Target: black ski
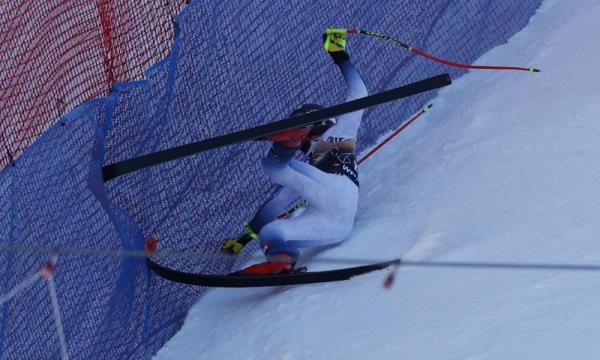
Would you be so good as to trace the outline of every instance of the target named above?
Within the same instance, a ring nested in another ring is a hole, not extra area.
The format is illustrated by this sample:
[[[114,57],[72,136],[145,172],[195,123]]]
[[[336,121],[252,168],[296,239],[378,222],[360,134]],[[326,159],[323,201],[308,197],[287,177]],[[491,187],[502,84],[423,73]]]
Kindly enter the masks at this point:
[[[429,78],[400,87],[348,102],[332,106],[306,114],[235,132],[200,141],[163,150],[107,165],[102,168],[103,181],[107,181],[128,173],[211,149],[249,140],[257,140],[269,135],[293,128],[309,125],[322,120],[399,99],[442,87],[451,84],[450,76],[446,73]]]
[[[400,264],[401,259],[396,259],[389,261],[361,266],[314,272],[295,272],[287,274],[262,275],[258,276],[233,274],[225,275],[212,275],[189,273],[179,271],[167,268],[158,264],[149,258],[145,258],[150,269],[159,276],[168,280],[184,284],[195,285],[210,287],[259,287],[274,286],[297,285],[337,281],[348,280],[355,276],[378,270],[384,269],[390,266]]]

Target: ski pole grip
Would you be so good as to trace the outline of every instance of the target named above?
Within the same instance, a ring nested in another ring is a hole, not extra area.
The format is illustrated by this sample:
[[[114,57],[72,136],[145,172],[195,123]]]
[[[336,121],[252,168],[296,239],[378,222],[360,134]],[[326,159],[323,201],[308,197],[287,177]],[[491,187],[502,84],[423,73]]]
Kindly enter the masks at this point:
[[[356,34],[360,33],[360,30],[358,29],[351,29],[337,28],[329,27],[326,29],[326,33],[327,35],[334,34]]]
[[[349,29],[328,27],[326,30],[326,34],[328,35],[333,34],[345,34],[349,31],[347,30]]]

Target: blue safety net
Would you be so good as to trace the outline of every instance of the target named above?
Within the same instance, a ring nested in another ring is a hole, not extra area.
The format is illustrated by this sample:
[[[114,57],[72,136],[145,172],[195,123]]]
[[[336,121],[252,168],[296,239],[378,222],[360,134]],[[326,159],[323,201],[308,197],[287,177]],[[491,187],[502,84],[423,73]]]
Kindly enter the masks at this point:
[[[209,151],[134,172],[104,183],[101,177],[102,165],[281,119],[304,102],[334,105],[345,100],[344,84],[334,64],[322,48],[321,35],[328,25],[377,31],[395,37],[429,53],[469,64],[489,49],[504,42],[525,25],[542,0],[396,1],[295,1],[194,1],[178,15],[171,56],[148,69],[145,81],[117,84],[107,98],[88,101],[70,112],[38,139],[14,164],[0,173],[0,270],[0,295],[18,287],[16,295],[2,299],[0,310],[0,359],[55,359],[62,355],[49,282],[41,278],[21,288],[22,281],[39,271],[52,255],[52,247],[60,248],[54,268],[54,279],[67,353],[70,359],[148,359],[179,329],[189,308],[207,289],[171,283],[148,272],[143,256],[122,256],[124,251],[141,252],[146,235],[155,235],[159,240],[159,250],[176,254],[156,259],[166,266],[189,272],[222,273],[230,271],[236,261],[218,256],[222,240],[242,232],[242,224],[275,189],[262,173],[258,161],[270,146],[262,142],[247,142]],[[454,79],[465,72],[423,58],[370,36],[349,36],[348,52],[372,94],[447,71]],[[359,133],[359,150],[363,150],[434,98],[435,91],[368,109]],[[257,248],[252,246],[241,259]]]

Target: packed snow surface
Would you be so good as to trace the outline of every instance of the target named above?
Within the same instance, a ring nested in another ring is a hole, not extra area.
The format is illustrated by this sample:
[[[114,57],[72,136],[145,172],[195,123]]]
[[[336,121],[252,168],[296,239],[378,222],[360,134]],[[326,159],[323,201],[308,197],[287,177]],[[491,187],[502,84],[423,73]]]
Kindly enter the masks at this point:
[[[306,260],[311,271],[398,257],[424,265],[400,267],[393,288],[386,290],[381,285],[388,271],[379,271],[344,282],[292,287],[212,290],[192,308],[182,329],[156,356],[155,360],[220,359],[600,359],[600,305],[600,270],[576,271],[562,265],[600,264],[600,107],[599,34],[600,4],[597,0],[545,1],[527,27],[504,44],[486,53],[475,63],[536,66],[542,73],[471,71],[440,92],[431,110],[360,167],[361,199],[355,230],[348,242]],[[442,267],[426,266],[442,262],[537,264],[557,265],[553,268],[531,268]]]

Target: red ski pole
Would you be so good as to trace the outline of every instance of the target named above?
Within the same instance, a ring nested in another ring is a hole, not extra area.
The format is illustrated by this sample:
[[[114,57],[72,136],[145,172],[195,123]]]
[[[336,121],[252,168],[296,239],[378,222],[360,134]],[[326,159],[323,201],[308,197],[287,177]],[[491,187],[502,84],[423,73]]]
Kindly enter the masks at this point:
[[[384,146],[387,143],[396,136],[418,118],[423,114],[429,111],[433,104],[427,105],[421,110],[387,137],[364,156],[356,162],[360,164],[363,162]],[[395,275],[398,270],[400,266],[400,261],[394,267],[393,271],[390,273],[388,275],[384,281],[383,286],[384,288],[389,289],[392,287],[395,279]]]
[[[427,105],[410,119],[402,125],[375,147],[364,156],[358,160],[357,164],[361,164],[363,162],[376,152],[387,143],[396,136],[413,122],[423,114],[429,111],[433,104]]]
[[[401,47],[409,51],[429,59],[436,62],[444,64],[449,66],[467,69],[500,70],[513,70],[535,72],[540,72],[540,70],[532,67],[506,66],[473,65],[461,63],[435,56],[400,41],[388,35],[366,30],[354,29],[340,29],[328,28],[326,33],[337,33],[358,34],[362,34],[378,38],[386,41],[390,43]]]

